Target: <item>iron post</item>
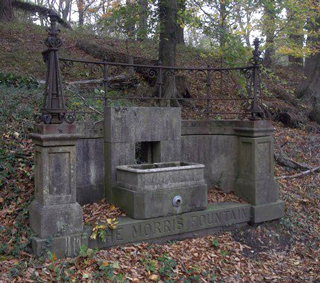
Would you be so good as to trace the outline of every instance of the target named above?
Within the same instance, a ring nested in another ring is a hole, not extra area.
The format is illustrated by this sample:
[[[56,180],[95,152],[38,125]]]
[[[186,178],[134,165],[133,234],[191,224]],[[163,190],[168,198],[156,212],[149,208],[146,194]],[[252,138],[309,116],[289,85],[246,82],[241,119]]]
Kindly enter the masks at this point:
[[[73,114],[67,113],[62,86],[62,81],[60,72],[59,59],[57,54],[59,49],[62,45],[62,40],[58,36],[60,31],[57,27],[58,15],[54,11],[50,11],[48,15],[50,20],[50,26],[51,27],[47,28],[48,36],[45,43],[48,49],[43,52],[42,51],[43,59],[47,66],[46,80],[43,106],[40,110],[41,114],[35,114],[35,120],[37,123],[54,124],[60,124],[64,122],[70,123],[74,122],[75,118]]]
[[[262,112],[258,105],[258,98],[260,87],[259,88],[260,83],[259,76],[261,59],[260,54],[261,56],[261,51],[259,51],[260,41],[258,38],[255,38],[254,43],[254,49],[252,53],[253,55],[251,62],[252,62],[254,67],[253,70],[253,96],[251,109],[252,113],[251,120],[257,120],[258,118],[258,114]]]

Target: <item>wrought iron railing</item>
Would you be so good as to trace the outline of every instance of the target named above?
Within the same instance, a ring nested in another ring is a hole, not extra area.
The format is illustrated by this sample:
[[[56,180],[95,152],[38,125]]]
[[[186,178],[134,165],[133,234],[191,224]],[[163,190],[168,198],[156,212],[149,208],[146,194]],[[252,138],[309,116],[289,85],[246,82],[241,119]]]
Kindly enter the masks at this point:
[[[36,122],[53,123],[60,123],[64,121],[71,123],[75,120],[75,113],[94,113],[103,114],[103,109],[99,110],[90,101],[94,100],[103,101],[103,107],[113,105],[115,101],[129,101],[140,106],[163,106],[170,105],[172,101],[183,106],[184,114],[189,113],[191,118],[207,117],[207,119],[228,116],[240,119],[248,118],[253,120],[262,118],[260,80],[259,75],[261,61],[259,47],[259,40],[255,38],[253,56],[248,66],[232,68],[214,68],[210,66],[199,68],[192,68],[163,66],[160,61],[157,65],[146,65],[110,62],[106,59],[101,61],[95,61],[65,58],[58,58],[57,52],[62,43],[57,37],[59,31],[56,26],[56,17],[55,13],[50,13],[51,26],[48,30],[49,35],[46,43],[49,49],[43,53],[47,68],[47,75],[44,106],[41,110],[41,114],[36,115]],[[78,87],[73,93],[70,87],[84,82],[62,82],[61,72],[66,73],[77,64],[81,64],[86,76],[91,79],[85,81],[87,87]],[[73,102],[71,92],[82,101],[82,107],[86,107],[90,111],[75,110],[70,107],[67,112],[68,100]],[[113,83],[120,80],[122,85],[122,91],[114,91]],[[143,91],[137,85],[143,80],[147,86]],[[174,86],[169,94],[166,84],[171,81]],[[182,77],[182,88],[178,82]],[[63,93],[68,89],[68,94]]]

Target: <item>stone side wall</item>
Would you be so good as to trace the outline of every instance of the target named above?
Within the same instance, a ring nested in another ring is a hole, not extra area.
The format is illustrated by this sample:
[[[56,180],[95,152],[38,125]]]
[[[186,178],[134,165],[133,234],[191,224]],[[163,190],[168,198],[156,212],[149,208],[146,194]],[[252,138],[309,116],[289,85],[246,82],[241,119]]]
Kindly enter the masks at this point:
[[[98,122],[80,122],[76,124],[77,130],[81,137],[77,141],[76,146],[77,164],[76,168],[77,202],[81,204],[81,205],[98,201],[104,197],[104,156],[103,125],[103,121]]]
[[[227,192],[234,191],[236,187],[236,182],[240,175],[241,156],[240,151],[241,145],[240,141],[242,135],[240,129],[253,129],[263,136],[272,134],[272,127],[270,121],[223,121],[182,121],[181,140],[181,151],[182,161],[200,163],[205,165],[205,178],[209,188],[217,185]]]

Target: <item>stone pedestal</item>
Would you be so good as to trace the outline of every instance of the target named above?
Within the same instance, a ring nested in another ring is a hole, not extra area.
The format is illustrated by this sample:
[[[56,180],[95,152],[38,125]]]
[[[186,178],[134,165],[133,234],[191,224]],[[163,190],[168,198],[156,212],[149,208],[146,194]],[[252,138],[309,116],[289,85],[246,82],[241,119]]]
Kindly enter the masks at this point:
[[[240,197],[252,205],[252,222],[258,223],[280,218],[284,215],[284,203],[279,200],[279,188],[277,183],[274,178],[273,135],[272,137],[273,129],[270,121],[253,121],[244,127],[238,127],[234,129],[239,138],[239,147],[238,162],[239,174],[236,183],[235,193]]]
[[[68,238],[83,232],[83,212],[81,207],[76,201],[76,153],[75,144],[78,137],[75,126],[66,124],[50,125],[37,124],[31,137],[35,144],[35,199],[32,203],[29,210],[30,216],[30,226],[37,236],[33,240],[33,246],[35,250],[39,250],[37,243],[44,239],[50,239],[58,237],[65,237],[59,246],[59,250],[52,250],[52,247],[44,247],[61,256],[72,255],[67,253],[67,249],[77,251],[80,247],[80,241],[73,241],[77,246],[71,247]]]

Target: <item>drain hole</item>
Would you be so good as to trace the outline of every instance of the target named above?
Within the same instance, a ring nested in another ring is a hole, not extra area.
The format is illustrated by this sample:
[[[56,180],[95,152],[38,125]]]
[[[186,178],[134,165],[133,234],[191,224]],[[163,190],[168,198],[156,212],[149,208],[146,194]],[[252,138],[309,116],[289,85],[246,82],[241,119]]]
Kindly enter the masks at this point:
[[[173,199],[173,205],[174,207],[178,207],[181,206],[182,202],[182,197],[178,195],[177,197],[176,195]]]

